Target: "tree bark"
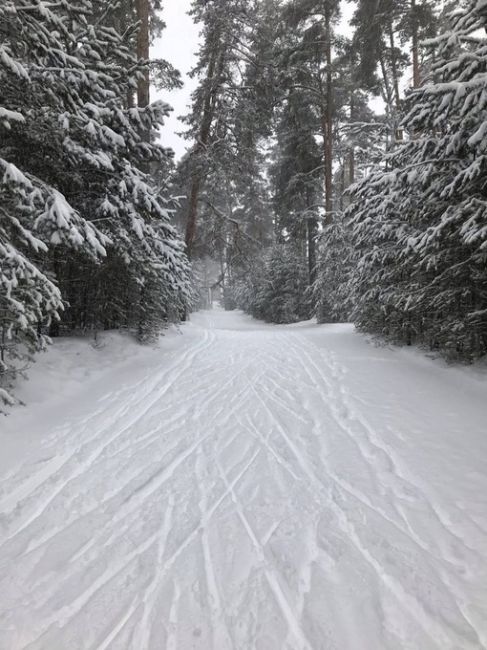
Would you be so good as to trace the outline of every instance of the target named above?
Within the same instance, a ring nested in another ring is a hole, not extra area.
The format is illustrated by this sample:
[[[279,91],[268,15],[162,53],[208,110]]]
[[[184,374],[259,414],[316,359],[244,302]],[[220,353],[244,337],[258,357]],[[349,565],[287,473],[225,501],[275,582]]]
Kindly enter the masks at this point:
[[[401,107],[401,102],[399,86],[399,77],[395,49],[394,26],[393,26],[392,17],[389,23],[389,38],[391,54],[391,67],[395,104],[395,110],[396,116],[394,116],[395,128],[395,135],[396,141],[403,141],[403,132],[397,123],[397,117],[400,113]]]
[[[201,183],[199,176],[195,176],[192,181],[189,199],[189,209],[185,237],[187,257],[191,258],[192,251],[196,233],[197,220],[198,204],[198,200],[200,191]]]
[[[139,27],[137,35],[137,57],[139,60],[149,61],[149,0],[136,0],[136,10],[139,23]],[[139,81],[137,91],[137,100],[139,108],[144,108],[148,106],[150,102],[150,85],[149,70],[145,69],[143,77]]]
[[[349,177],[349,185],[353,184],[355,180],[355,152],[354,147],[352,142],[348,155]],[[350,119],[353,124],[355,120],[355,94],[353,89],[351,93],[350,104]]]
[[[316,269],[317,259],[316,250],[317,228],[317,221],[308,214],[308,218],[306,219],[307,231],[307,245],[309,277],[309,282],[311,286],[316,278]],[[309,189],[306,190],[306,198],[307,208],[310,210],[312,206],[312,198]]]
[[[397,111],[400,111],[401,105],[399,86],[399,77],[397,67],[396,53],[394,33],[394,28],[391,17],[389,24],[389,38],[391,54],[391,68],[393,80],[394,95],[396,106]]]
[[[333,151],[333,90],[332,67],[331,19],[331,11],[328,0],[325,0],[325,35],[326,33],[325,55],[326,71],[325,110],[322,116],[322,121],[324,144],[325,191],[325,224],[330,225],[333,219],[333,204],[332,191],[333,169],[332,163]]]
[[[413,76],[413,88],[418,88],[420,85],[420,74],[419,51],[418,25],[416,7],[416,0],[411,0],[411,17],[412,39],[412,54]]]
[[[193,172],[189,197],[188,214],[185,237],[186,251],[189,258],[192,256],[196,234],[198,210],[198,201],[202,183],[202,173],[199,167],[198,157],[207,147],[209,140],[216,105],[216,101],[225,59],[225,51],[226,47],[223,42],[220,48],[213,52],[209,62],[207,74],[207,87],[203,107],[203,111],[199,136],[193,152],[193,157],[196,162],[197,167]]]

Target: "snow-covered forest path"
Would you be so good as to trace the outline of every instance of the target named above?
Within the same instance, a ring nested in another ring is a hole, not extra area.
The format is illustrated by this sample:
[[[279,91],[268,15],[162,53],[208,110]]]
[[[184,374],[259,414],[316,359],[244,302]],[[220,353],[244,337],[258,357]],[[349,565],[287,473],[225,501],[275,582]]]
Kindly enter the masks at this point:
[[[413,353],[370,346],[348,326],[267,326],[239,314],[216,311],[197,314],[174,351],[165,354],[147,371],[85,388],[97,393],[91,400],[80,394],[80,405],[46,432],[36,451],[5,473],[0,484],[0,647],[5,650],[190,650],[286,650],[487,649],[487,447],[485,383],[462,370],[449,369]]]

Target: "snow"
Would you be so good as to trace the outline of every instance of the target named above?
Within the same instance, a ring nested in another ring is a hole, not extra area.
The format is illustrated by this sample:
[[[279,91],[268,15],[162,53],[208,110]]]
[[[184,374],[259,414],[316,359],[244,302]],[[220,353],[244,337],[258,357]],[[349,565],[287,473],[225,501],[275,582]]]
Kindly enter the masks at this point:
[[[9,125],[9,121],[20,122],[25,122],[25,119],[23,115],[17,111],[13,111],[6,108],[0,105],[0,119],[5,127],[10,129]]]
[[[8,649],[133,650],[171,649],[340,650],[463,650],[487,648],[487,456],[485,374],[446,366],[412,351],[373,346],[348,325],[319,326],[310,322],[289,326],[267,326],[237,312],[212,311],[197,313],[180,334],[172,329],[156,348],[140,348],[121,335],[107,335],[96,350],[85,341],[61,341],[40,359],[21,395],[29,406],[1,421],[0,647]]]

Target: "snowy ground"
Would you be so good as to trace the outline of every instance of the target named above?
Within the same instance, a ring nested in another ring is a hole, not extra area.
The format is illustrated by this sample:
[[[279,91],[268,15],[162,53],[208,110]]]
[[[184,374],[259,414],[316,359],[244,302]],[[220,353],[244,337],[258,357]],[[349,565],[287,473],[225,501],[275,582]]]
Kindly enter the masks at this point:
[[[172,333],[157,350],[136,350],[117,336],[108,341],[107,350],[93,351],[85,344],[58,345],[41,360],[25,390],[31,406],[0,422],[2,451],[0,493],[0,649],[5,650],[190,650],[325,650],[437,650],[487,648],[487,381],[464,370],[448,368],[411,352],[372,347],[348,326],[266,326],[239,314],[216,311],[196,315],[183,336]]]

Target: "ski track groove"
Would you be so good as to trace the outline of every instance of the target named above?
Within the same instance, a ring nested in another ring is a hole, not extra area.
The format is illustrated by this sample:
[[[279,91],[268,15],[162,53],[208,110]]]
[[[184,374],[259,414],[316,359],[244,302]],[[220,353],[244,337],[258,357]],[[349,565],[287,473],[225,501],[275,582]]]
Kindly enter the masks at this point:
[[[346,514],[333,497],[332,491],[319,479],[291,440],[279,421],[269,408],[258,391],[254,387],[253,391],[256,397],[268,413],[285,443],[296,458],[297,463],[312,485],[314,485],[319,493],[325,491],[327,501],[332,507],[340,524],[342,532],[346,535],[367,562],[375,571],[377,576],[404,605],[426,633],[430,634],[431,629],[435,630],[435,638],[444,639],[444,643],[448,643],[446,633],[438,623],[431,617],[421,601],[415,596],[408,593],[405,589],[393,576],[386,573],[384,568],[363,544],[353,524],[348,518]],[[471,627],[470,621],[464,617],[475,636],[480,644],[476,629]]]
[[[407,528],[402,527],[397,521],[392,518],[382,509],[374,505],[368,497],[332,471],[330,466],[326,463],[327,474],[337,485],[342,491],[357,501],[363,506],[373,511],[393,526],[400,532],[410,537],[421,549],[437,559],[443,560],[455,564],[455,563],[432,551],[428,546],[411,528],[406,521]],[[258,430],[252,427],[253,432],[261,441],[282,467],[284,467],[293,478],[298,481],[302,481],[302,479],[296,475],[285,460],[259,435]],[[307,485],[307,490],[313,491]],[[252,426],[251,422],[248,423]]]
[[[137,627],[135,633],[134,647],[139,648],[148,648],[150,643],[150,636],[152,628],[151,623],[151,617],[157,601],[160,585],[160,571],[163,561],[166,545],[173,523],[173,516],[175,504],[175,499],[173,493],[169,497],[169,504],[163,515],[161,527],[158,533],[157,552],[153,575],[148,586],[145,589],[141,602],[143,609],[143,614]]]
[[[462,571],[481,565],[482,556],[443,508],[361,413],[367,402],[347,392],[346,369],[331,349],[320,347],[298,330],[262,328],[258,335],[217,327],[222,315],[204,316],[206,324],[190,345],[165,357],[170,362],[152,376],[114,390],[101,397],[87,416],[59,427],[45,438],[51,450],[59,445],[60,451],[33,464],[18,465],[1,484],[0,505],[5,529],[0,549],[9,553],[5,566],[13,576],[17,561],[28,584],[29,626],[21,646],[5,650],[63,648],[63,634],[75,629],[93,612],[92,603],[127,579],[132,588],[120,602],[118,615],[100,622],[89,643],[75,650],[190,650],[239,650],[255,648],[263,625],[276,625],[270,637],[278,650],[317,650],[325,645],[307,608],[316,593],[315,568],[319,568],[332,601],[334,583],[340,576],[338,563],[321,543],[324,521],[346,557],[354,558],[380,596],[402,615],[405,628],[390,627],[403,647],[412,647],[403,630],[421,630],[424,645],[413,650],[487,650],[487,627],[480,626],[480,614],[469,606]],[[249,601],[233,602],[218,553],[226,542],[219,535],[222,522],[232,530],[238,569],[239,550],[242,554],[242,584]],[[334,444],[343,435],[366,477],[367,492],[350,476],[337,472],[327,446],[328,426],[333,428]],[[355,602],[332,620],[331,646],[346,650],[343,639],[355,638],[362,613]],[[45,556],[92,519],[97,525],[80,545],[67,549],[60,565],[45,565]],[[368,517],[392,537],[390,558],[366,532]],[[420,576],[419,591],[395,567],[407,570],[416,556],[426,563],[428,574]],[[291,580],[281,568],[287,557],[290,530],[299,543]],[[184,607],[199,607],[204,624],[191,635]],[[259,608],[266,605],[266,594],[276,606],[277,620],[259,620]],[[466,520],[487,543],[486,531],[466,513]],[[448,597],[436,612],[435,593],[442,587]],[[0,647],[3,621],[11,622],[0,603]],[[426,529],[415,517],[417,507],[419,517],[429,515]],[[201,575],[190,575],[198,559]],[[264,504],[271,504],[264,518],[259,518]],[[59,601],[65,585],[70,596]],[[382,634],[391,623],[382,620]],[[10,579],[0,579],[0,590]]]
[[[204,561],[204,570],[208,594],[208,604],[212,623],[213,647],[223,650],[232,647],[231,637],[225,619],[220,591],[218,585],[210,546],[208,526],[204,526],[201,531],[201,544]],[[205,517],[208,510],[208,497],[205,491],[201,486],[204,485],[204,476],[202,468],[205,466],[204,458],[201,458],[202,448],[200,448],[199,457],[196,462],[195,472],[198,484],[200,495],[199,507],[202,521]]]
[[[407,521],[404,521],[406,529],[397,521],[388,515],[382,508],[375,506],[367,496],[355,488],[348,482],[333,472],[330,465],[325,461],[328,475],[332,478],[339,488],[353,498],[360,502],[360,504],[372,510],[384,519],[402,533],[410,537],[420,548],[436,558],[441,560],[450,561],[432,550],[427,543],[412,530]],[[331,406],[331,413],[336,423],[351,439],[358,448],[364,459],[370,464],[369,460],[372,456],[363,453],[363,449],[353,434],[341,421],[336,414],[336,409]],[[319,385],[315,380],[313,384],[317,394]],[[311,378],[311,374],[303,363],[303,368]],[[311,363],[308,355],[306,355],[308,362]],[[315,419],[314,426],[318,425]]]
[[[13,534],[6,537],[5,541],[7,541],[19,533],[41,515],[53,500],[63,489],[69,482],[82,475],[103,453],[114,441],[129,430],[149,412],[156,402],[160,400],[169,389],[183,373],[187,371],[196,354],[200,351],[199,347],[203,348],[207,346],[200,345],[193,353],[193,354],[185,359],[186,363],[169,385],[163,387],[162,391],[155,388],[152,392],[156,392],[156,396],[148,402],[144,398],[139,400],[136,405],[143,404],[143,408],[142,412],[138,412],[121,430],[116,430],[115,434],[109,437],[105,443],[95,448],[82,463],[76,463],[76,469],[59,483],[60,484],[49,496],[35,511],[32,515],[27,518]],[[72,460],[77,456],[84,451],[84,447],[88,446],[94,438],[102,437],[108,427],[105,427],[89,440],[81,445],[58,470],[56,473],[60,472],[70,460]],[[51,484],[53,476],[52,474],[41,485]],[[157,385],[160,381],[160,376],[158,382],[153,382]],[[167,372],[165,372],[163,377],[167,376]],[[207,347],[211,345],[211,340]]]
[[[259,561],[262,565],[264,575],[287,624],[289,630],[293,635],[299,646],[295,646],[297,650],[313,650],[302,628],[300,621],[296,619],[291,605],[282,588],[276,575],[276,571],[270,564],[266,557],[265,550],[245,515],[244,511],[233,486],[229,484],[227,477],[217,459],[217,465],[220,475],[228,489],[235,506],[238,516],[242,523],[243,527],[254,547]]]
[[[127,555],[112,564],[111,568],[105,572],[99,577],[73,601],[55,612],[51,617],[47,617],[43,622],[45,626],[42,632],[34,639],[30,641],[30,645],[36,642],[48,629],[52,625],[56,623],[58,627],[62,628],[81,611],[81,610],[98,591],[122,572],[154,545],[158,543],[160,531],[156,531],[146,540],[137,546]],[[198,523],[182,542],[176,551],[160,565],[159,577],[162,578],[186,549],[195,539],[203,527],[207,525],[217,510],[252,465],[259,453],[258,449],[243,468],[215,501]]]
[[[383,568],[362,544],[353,524],[348,521],[345,511],[341,510],[341,520],[344,527],[350,527],[350,537],[356,545],[360,545],[362,553],[367,560],[379,573],[396,596],[401,598],[427,633],[430,626],[436,629],[436,637],[445,639],[444,644],[448,642],[442,628],[438,626],[425,609],[423,603],[414,596],[410,595],[393,577],[383,573]],[[379,509],[372,505],[370,500],[356,491],[344,481],[333,474],[327,465],[328,474],[334,479],[335,484],[383,517],[430,555],[446,563],[457,564],[440,553],[435,553],[428,546],[409,526],[405,529]],[[373,454],[364,453],[362,447],[354,434],[339,415],[339,410],[332,406],[331,412],[338,426],[355,442],[362,454],[365,461],[370,463]],[[463,540],[452,531],[437,514],[437,510],[426,496],[421,492],[423,498],[445,531],[463,544]],[[479,634],[461,603],[456,601],[460,612],[475,638],[475,642],[482,646]],[[319,376],[325,378],[322,372],[308,353],[302,347],[301,352],[308,362],[315,370]],[[370,445],[382,449],[382,447],[374,443],[369,437],[371,428],[363,424],[361,419],[355,420],[367,430],[367,439]],[[400,480],[412,485],[414,489],[420,491],[419,487],[409,481],[399,474],[396,474]],[[388,453],[394,473],[397,465]],[[323,357],[319,348],[313,345],[313,351]],[[307,365],[303,363],[303,368],[308,374],[312,378]],[[329,362],[326,366],[335,374],[334,368]],[[465,544],[468,551],[475,554],[474,550]],[[331,389],[333,385],[329,382],[325,382]],[[400,501],[400,497],[395,490],[395,495]],[[315,385],[317,389],[319,385],[316,381]],[[465,642],[465,638],[460,640]],[[478,646],[468,646],[474,648]]]
[[[112,644],[130,620],[137,610],[136,599],[134,598],[124,614],[112,630],[102,640],[97,642],[90,650],[108,650]]]
[[[444,518],[439,513],[440,508],[427,496],[418,484],[413,482],[402,474],[398,468],[398,462],[391,455],[389,448],[382,442],[369,424],[359,415],[355,411],[348,402],[339,375],[336,370],[336,365],[324,359],[320,349],[314,346],[313,351],[319,354],[330,371],[336,379],[339,392],[338,396],[330,394],[335,405],[331,410],[333,416],[337,424],[350,438],[356,444],[366,461],[376,470],[374,450],[378,450],[386,455],[391,469],[391,474],[415,492],[419,493],[421,499],[425,502],[444,530],[465,546],[470,552],[475,553],[475,549],[471,548],[462,537],[447,524]],[[366,438],[366,443],[372,451],[368,451],[358,439],[348,424],[350,418],[362,428]],[[323,374],[309,353],[302,349],[302,353],[321,378]],[[352,418],[340,416],[339,408],[335,407],[337,403],[343,405]],[[405,500],[398,487],[393,485],[392,488],[399,503]]]
[[[58,530],[53,532],[47,539],[41,539],[33,546],[28,548],[23,554],[26,555],[38,549],[45,543],[51,540],[81,518],[85,517],[98,510],[109,501],[115,498],[128,486],[134,481],[135,476],[132,476],[122,488],[113,494],[109,494],[109,498],[96,505],[91,509],[83,513],[78,517],[69,521]],[[218,390],[213,392],[211,398],[205,402],[204,407],[200,409],[196,415],[200,416],[202,411],[209,408],[213,402],[217,401],[221,393],[228,389],[224,386]],[[27,528],[27,524],[13,535],[5,540],[5,542],[10,540]],[[230,410],[223,423],[227,422],[235,410],[236,407]],[[165,436],[176,431],[180,427],[174,427],[168,431],[164,431]],[[161,461],[171,452],[177,447],[177,444],[165,454]],[[248,368],[246,366],[239,374],[244,374]],[[238,407],[243,397],[243,395],[239,395]],[[145,473],[147,469],[143,469],[137,476]],[[138,453],[141,449],[137,444],[136,450]],[[158,468],[156,475],[162,471]],[[54,499],[62,490],[61,490],[52,498]],[[183,451],[183,457],[183,462],[186,458]],[[215,416],[212,422],[210,419],[210,424],[215,420],[217,416]],[[156,437],[160,437],[160,429],[158,436],[156,433]],[[84,474],[80,471],[79,476]],[[201,440],[207,439],[204,436]],[[132,448],[135,446],[132,443]],[[29,525],[35,520],[32,520]]]
[[[95,427],[95,433],[83,443],[81,447],[76,446],[76,450],[66,458],[63,465],[56,470],[62,469],[69,461],[77,456],[84,446],[103,436],[109,427],[111,422],[115,417],[119,419],[127,413],[145,402],[147,412],[154,406],[188,369],[198,354],[204,351],[212,345],[215,339],[215,335],[205,330],[202,340],[186,349],[183,354],[149,381],[145,379],[135,386],[131,386],[127,391],[122,390],[117,393],[130,392],[131,395],[135,394],[139,398],[131,399],[120,411],[112,412],[109,405],[105,411],[112,414],[108,423],[100,429]],[[77,431],[74,438],[78,437],[98,419],[102,411],[96,411],[78,423],[82,428],[81,432]],[[4,496],[0,502],[0,511],[8,511],[9,501],[13,501],[14,508],[20,500],[17,491]],[[145,413],[137,414],[134,421],[119,432],[120,435],[136,423]],[[148,394],[141,393],[140,386],[150,384]],[[156,398],[147,405],[147,398],[153,392],[157,393]],[[161,382],[165,382],[167,377],[172,378],[161,392]],[[35,492],[37,488],[46,480],[36,485],[24,498]],[[180,367],[182,361],[183,368],[174,377],[174,371]],[[29,478],[28,483],[36,480],[36,475]],[[44,477],[46,471],[42,470],[38,473]],[[19,490],[24,490],[25,486],[20,486]],[[55,464],[56,457],[51,461]],[[108,446],[112,440],[103,446]]]

